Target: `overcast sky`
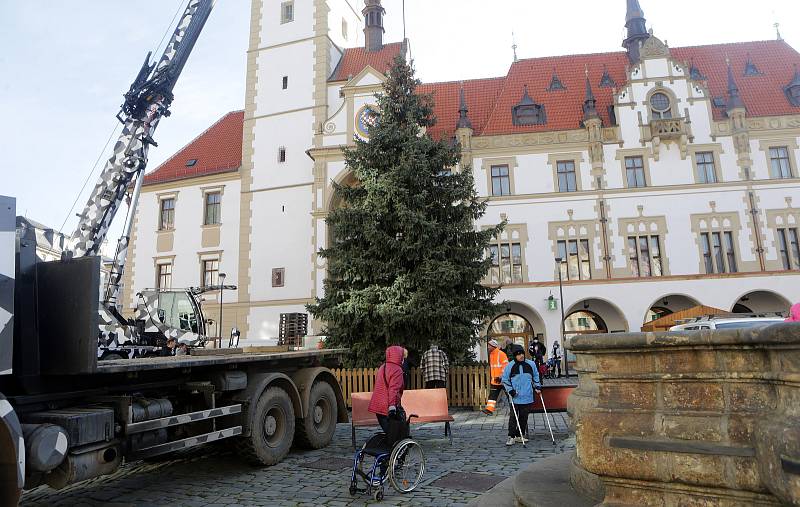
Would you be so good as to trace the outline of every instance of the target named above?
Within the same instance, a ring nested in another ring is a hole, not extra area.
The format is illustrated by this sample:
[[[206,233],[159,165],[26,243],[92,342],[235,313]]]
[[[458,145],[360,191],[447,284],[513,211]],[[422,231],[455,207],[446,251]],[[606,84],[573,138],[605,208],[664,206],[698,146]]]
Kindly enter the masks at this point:
[[[0,194],[16,196],[18,213],[58,229],[115,124],[115,114],[147,51],[155,48],[176,11],[182,10],[185,0],[0,0],[0,111],[5,121],[0,122],[3,156],[0,165]],[[533,0],[406,0],[406,28],[419,77],[429,82],[505,75],[512,60],[512,30],[515,34],[519,58],[619,50],[624,34],[625,0],[579,0],[556,2]],[[219,0],[177,85],[171,117],[162,121],[155,136],[160,147],[150,149],[150,171],[228,111],[243,108],[250,0]],[[671,46],[774,39],[776,20],[786,41],[800,48],[800,2],[796,0],[763,0],[755,3],[738,0],[640,0],[651,29]],[[402,40],[402,0],[384,0],[388,41]],[[95,180],[93,175],[64,229],[69,234],[75,226],[74,213],[81,209]],[[278,6],[279,0],[266,0]],[[100,164],[109,156],[104,152]]]

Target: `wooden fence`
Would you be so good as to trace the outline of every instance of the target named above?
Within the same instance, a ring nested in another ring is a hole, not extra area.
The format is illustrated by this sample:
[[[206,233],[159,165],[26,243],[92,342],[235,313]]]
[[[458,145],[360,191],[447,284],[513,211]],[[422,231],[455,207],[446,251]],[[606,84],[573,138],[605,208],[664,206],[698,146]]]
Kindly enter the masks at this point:
[[[448,400],[451,407],[467,407],[479,410],[485,403],[489,392],[489,368],[487,364],[475,366],[454,366],[449,369],[449,378],[447,384]],[[336,369],[332,371],[339,382],[348,407],[351,405],[350,393],[355,392],[369,392],[373,390],[377,368],[357,368],[355,369]],[[411,369],[409,373],[410,379],[410,389],[420,389],[424,388],[421,369]]]

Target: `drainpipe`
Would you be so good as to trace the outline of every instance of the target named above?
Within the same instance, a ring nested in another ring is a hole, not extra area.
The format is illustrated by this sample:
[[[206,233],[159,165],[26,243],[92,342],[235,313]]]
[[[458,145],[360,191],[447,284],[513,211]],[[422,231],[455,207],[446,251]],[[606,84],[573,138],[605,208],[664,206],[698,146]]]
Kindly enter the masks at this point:
[[[602,232],[603,246],[603,257],[607,279],[612,279],[612,274],[610,262],[611,258],[609,254],[608,248],[607,225],[608,220],[606,216],[604,199],[599,201],[600,209],[600,220]]]
[[[766,270],[764,254],[764,249],[762,245],[762,241],[760,227],[760,221],[758,217],[759,211],[755,205],[754,191],[748,191],[751,218],[756,240],[758,257],[760,265],[760,269],[762,272]]]

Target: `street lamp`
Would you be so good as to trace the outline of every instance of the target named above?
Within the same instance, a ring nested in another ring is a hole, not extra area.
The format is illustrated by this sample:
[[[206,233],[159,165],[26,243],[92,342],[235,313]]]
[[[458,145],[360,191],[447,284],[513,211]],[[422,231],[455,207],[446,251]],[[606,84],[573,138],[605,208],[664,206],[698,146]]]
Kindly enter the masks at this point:
[[[565,316],[564,309],[563,286],[563,282],[561,272],[561,265],[564,259],[558,256],[555,260],[558,274],[559,287],[559,291],[561,303],[561,342],[564,359],[564,366],[565,376],[569,378],[568,353],[565,342]]]
[[[222,337],[221,332],[223,312],[223,295],[224,281],[226,277],[226,273],[218,273],[219,283],[219,302],[220,306],[219,311],[218,332],[219,342],[219,348],[222,348]]]

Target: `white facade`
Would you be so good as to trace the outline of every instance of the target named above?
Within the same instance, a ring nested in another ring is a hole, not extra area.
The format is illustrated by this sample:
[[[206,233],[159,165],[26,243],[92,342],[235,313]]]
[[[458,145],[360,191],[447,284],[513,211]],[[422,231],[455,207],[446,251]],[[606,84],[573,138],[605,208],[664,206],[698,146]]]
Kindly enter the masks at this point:
[[[452,130],[464,147],[464,168],[471,167],[479,194],[487,198],[490,208],[478,227],[508,220],[507,230],[497,243],[520,248],[520,276],[505,282],[497,300],[508,301],[508,313],[524,317],[549,345],[561,336],[561,311],[548,309],[547,296],[559,297],[558,269],[559,241],[585,241],[588,246],[587,272],[566,270],[563,286],[565,312],[586,311],[600,318],[608,331],[639,331],[653,306],[676,312],[699,304],[727,310],[783,311],[800,298],[800,258],[784,266],[778,229],[797,229],[800,216],[799,148],[800,114],[760,117],[736,110],[721,116],[705,82],[692,80],[685,62],[672,57],[669,49],[653,36],[642,50],[642,61],[630,67],[624,83],[612,94],[616,124],[587,122],[564,130],[511,131],[489,135],[468,129]],[[315,253],[327,244],[325,217],[335,204],[331,182],[352,182],[339,148],[358,134],[358,112],[372,103],[385,75],[369,65],[345,80],[329,80],[348,47],[363,46],[362,0],[293,0],[294,19],[286,21],[280,0],[253,0],[241,170],[224,183],[223,214],[219,245],[207,248],[201,244],[202,190],[209,184],[198,178],[144,189],[136,230],[133,288],[153,285],[158,258],[174,258],[173,286],[197,284],[199,259],[207,252],[220,252],[220,267],[240,289],[231,299],[231,317],[248,341],[277,338],[280,313],[305,312],[304,305],[321,296],[326,265]],[[661,263],[661,276],[636,276],[629,238],[657,238],[659,253],[649,261]],[[158,199],[171,193],[177,194],[173,248],[162,251],[156,225]],[[716,234],[733,246],[723,274],[712,257],[713,271],[707,272],[703,238],[713,242]],[[675,132],[659,133],[650,102],[656,92],[668,96]],[[792,174],[787,179],[771,179],[769,154],[772,147],[786,147]],[[510,195],[491,195],[491,166],[509,167]],[[555,166],[562,161],[574,162],[577,189],[561,192]],[[641,157],[646,186],[630,188],[626,163],[628,157]],[[713,157],[714,182],[701,182],[696,161],[699,152]],[[309,335],[321,331],[321,324],[310,320]],[[284,270],[281,283],[275,284],[275,269]]]

